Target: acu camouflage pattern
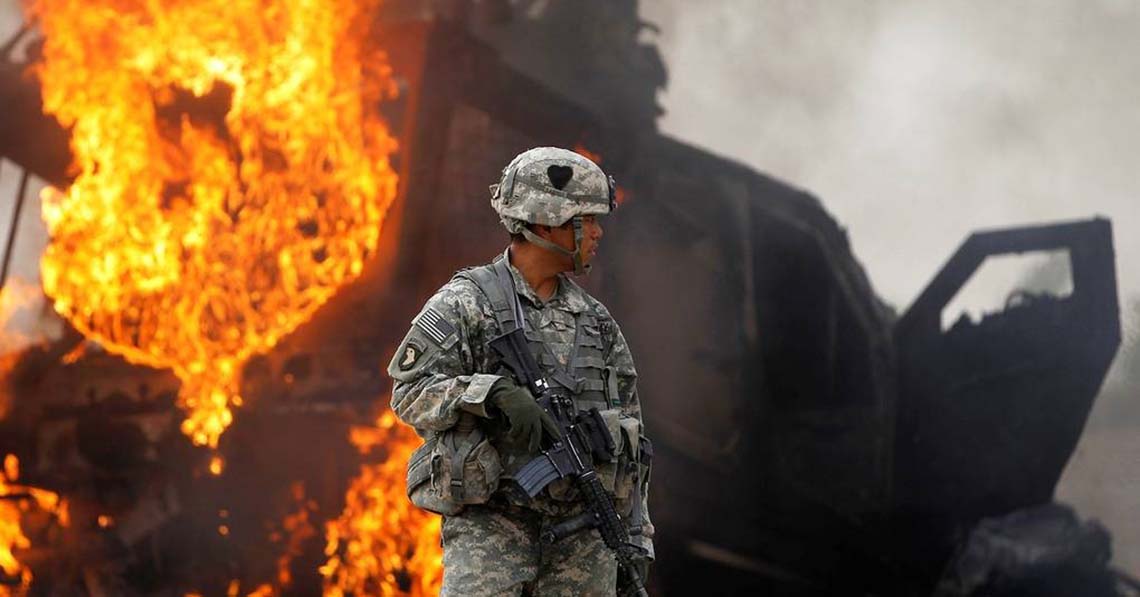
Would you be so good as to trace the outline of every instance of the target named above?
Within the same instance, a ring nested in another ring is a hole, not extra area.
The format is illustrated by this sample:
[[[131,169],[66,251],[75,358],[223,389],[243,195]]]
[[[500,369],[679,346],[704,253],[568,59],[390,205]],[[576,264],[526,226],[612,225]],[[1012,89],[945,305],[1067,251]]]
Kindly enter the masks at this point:
[[[441,534],[444,551],[444,577],[441,596],[471,597],[516,596],[526,594],[555,597],[603,596],[615,594],[617,564],[613,555],[594,531],[572,535],[550,546],[540,546],[537,539],[543,529],[558,522],[558,518],[517,507],[469,506],[462,515],[444,517]]]
[[[510,232],[518,234],[525,223],[559,227],[575,216],[608,214],[613,206],[614,183],[594,162],[576,152],[554,147],[539,147],[527,151],[515,157],[504,170],[499,184],[492,186],[492,206]]]
[[[539,594],[612,595],[616,584],[616,562],[596,531],[583,532],[558,543],[571,560],[552,560],[543,567],[540,556],[550,559],[551,547],[539,550],[537,529],[583,511],[574,489],[567,481],[558,481],[529,503],[500,490],[484,506],[467,506],[444,520],[444,595],[517,595],[517,582],[562,583],[566,590],[549,587]],[[642,427],[634,363],[626,341],[607,310],[566,276],[560,276],[558,291],[546,302],[541,301],[515,268],[510,267],[526,321],[525,333],[539,363],[555,381],[575,385],[575,402],[580,410],[596,407],[603,412],[621,454],[614,462],[594,463],[606,487],[614,491],[619,512],[626,518],[632,509],[634,473],[640,465],[635,460]],[[394,381],[391,406],[398,417],[428,439],[453,429],[461,419],[476,414],[500,457],[504,476],[512,474],[533,456],[523,447],[510,445],[497,421],[489,419],[485,403],[489,389],[499,378],[496,360],[486,343],[501,333],[488,298],[462,271],[429,300],[423,310],[434,309],[450,324],[452,332],[440,343],[418,325],[413,326],[387,369]],[[643,534],[632,538],[652,554],[652,528],[647,511],[647,474],[643,474],[641,497]],[[594,592],[599,575],[608,592]],[[522,529],[533,532],[528,540],[519,540]],[[409,364],[408,347],[414,347],[414,363]]]

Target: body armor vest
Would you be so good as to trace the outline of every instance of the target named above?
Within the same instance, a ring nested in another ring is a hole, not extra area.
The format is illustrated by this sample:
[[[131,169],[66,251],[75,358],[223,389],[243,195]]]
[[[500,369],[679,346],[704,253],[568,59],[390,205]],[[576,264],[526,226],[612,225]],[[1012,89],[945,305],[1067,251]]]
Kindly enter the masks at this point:
[[[578,412],[594,407],[602,410],[619,407],[616,372],[605,364],[605,326],[611,325],[608,321],[602,322],[593,308],[587,307],[575,314],[575,332],[567,367],[560,363],[543,339],[542,334],[523,316],[524,333],[532,353],[550,383],[565,390],[573,399]],[[490,301],[500,334],[517,326],[516,301],[514,282],[505,256],[500,256],[490,264],[463,270],[456,275],[474,282]]]

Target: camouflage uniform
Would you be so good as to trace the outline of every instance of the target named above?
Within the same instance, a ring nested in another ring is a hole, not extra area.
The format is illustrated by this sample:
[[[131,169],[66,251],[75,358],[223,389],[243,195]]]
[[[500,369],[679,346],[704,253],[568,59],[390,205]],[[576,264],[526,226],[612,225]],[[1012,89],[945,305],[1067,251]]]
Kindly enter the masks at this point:
[[[497,477],[485,488],[490,495],[477,498],[456,511],[431,508],[445,513],[442,531],[445,575],[442,594],[467,597],[482,595],[521,595],[525,589],[537,595],[614,595],[616,582],[616,561],[595,530],[578,533],[547,547],[539,544],[539,531],[583,510],[575,489],[567,480],[554,482],[529,502],[496,487],[498,480],[513,473],[533,455],[508,443],[485,403],[490,387],[501,378],[487,342],[502,333],[488,299],[472,279],[461,272],[429,299],[388,367],[394,381],[391,405],[398,417],[431,442],[476,419],[498,459]],[[550,378],[572,388],[579,411],[595,407],[601,410],[616,441],[624,442],[624,458],[594,464],[608,489],[613,489],[620,514],[642,520],[642,531],[632,539],[652,553],[652,530],[647,511],[647,472],[637,459],[641,430],[641,411],[636,389],[636,372],[628,345],[606,308],[563,274],[559,276],[557,292],[547,301],[541,301],[516,268],[509,266],[526,320],[525,332],[535,357]],[[432,471],[431,485],[438,483],[435,477],[448,471]],[[447,495],[442,483],[436,494]]]

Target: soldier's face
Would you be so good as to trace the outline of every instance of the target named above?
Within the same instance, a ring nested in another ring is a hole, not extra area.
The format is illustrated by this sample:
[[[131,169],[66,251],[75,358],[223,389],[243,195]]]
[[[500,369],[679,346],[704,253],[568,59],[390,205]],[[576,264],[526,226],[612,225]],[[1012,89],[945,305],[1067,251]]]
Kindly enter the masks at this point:
[[[581,256],[583,264],[588,264],[595,256],[603,231],[601,224],[597,217],[593,215],[582,216],[582,226],[583,236],[579,252]],[[572,221],[559,227],[550,229],[550,240],[571,251],[574,246],[574,231]],[[567,269],[573,269],[573,262],[570,257],[566,257]]]
[[[593,258],[596,252],[600,239],[603,235],[603,230],[600,222],[595,215],[591,215],[582,217],[583,237],[581,251],[582,259],[583,263],[589,263]],[[571,236],[573,236],[573,230],[571,225]]]

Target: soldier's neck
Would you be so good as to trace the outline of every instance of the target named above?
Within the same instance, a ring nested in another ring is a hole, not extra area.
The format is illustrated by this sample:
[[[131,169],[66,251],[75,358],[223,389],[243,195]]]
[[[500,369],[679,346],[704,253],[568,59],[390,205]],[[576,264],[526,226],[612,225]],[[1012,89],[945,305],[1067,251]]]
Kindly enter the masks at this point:
[[[511,265],[515,267],[540,299],[544,301],[548,300],[554,295],[558,288],[558,274],[566,269],[562,259],[548,251],[530,243],[522,242],[513,242],[508,253]]]

